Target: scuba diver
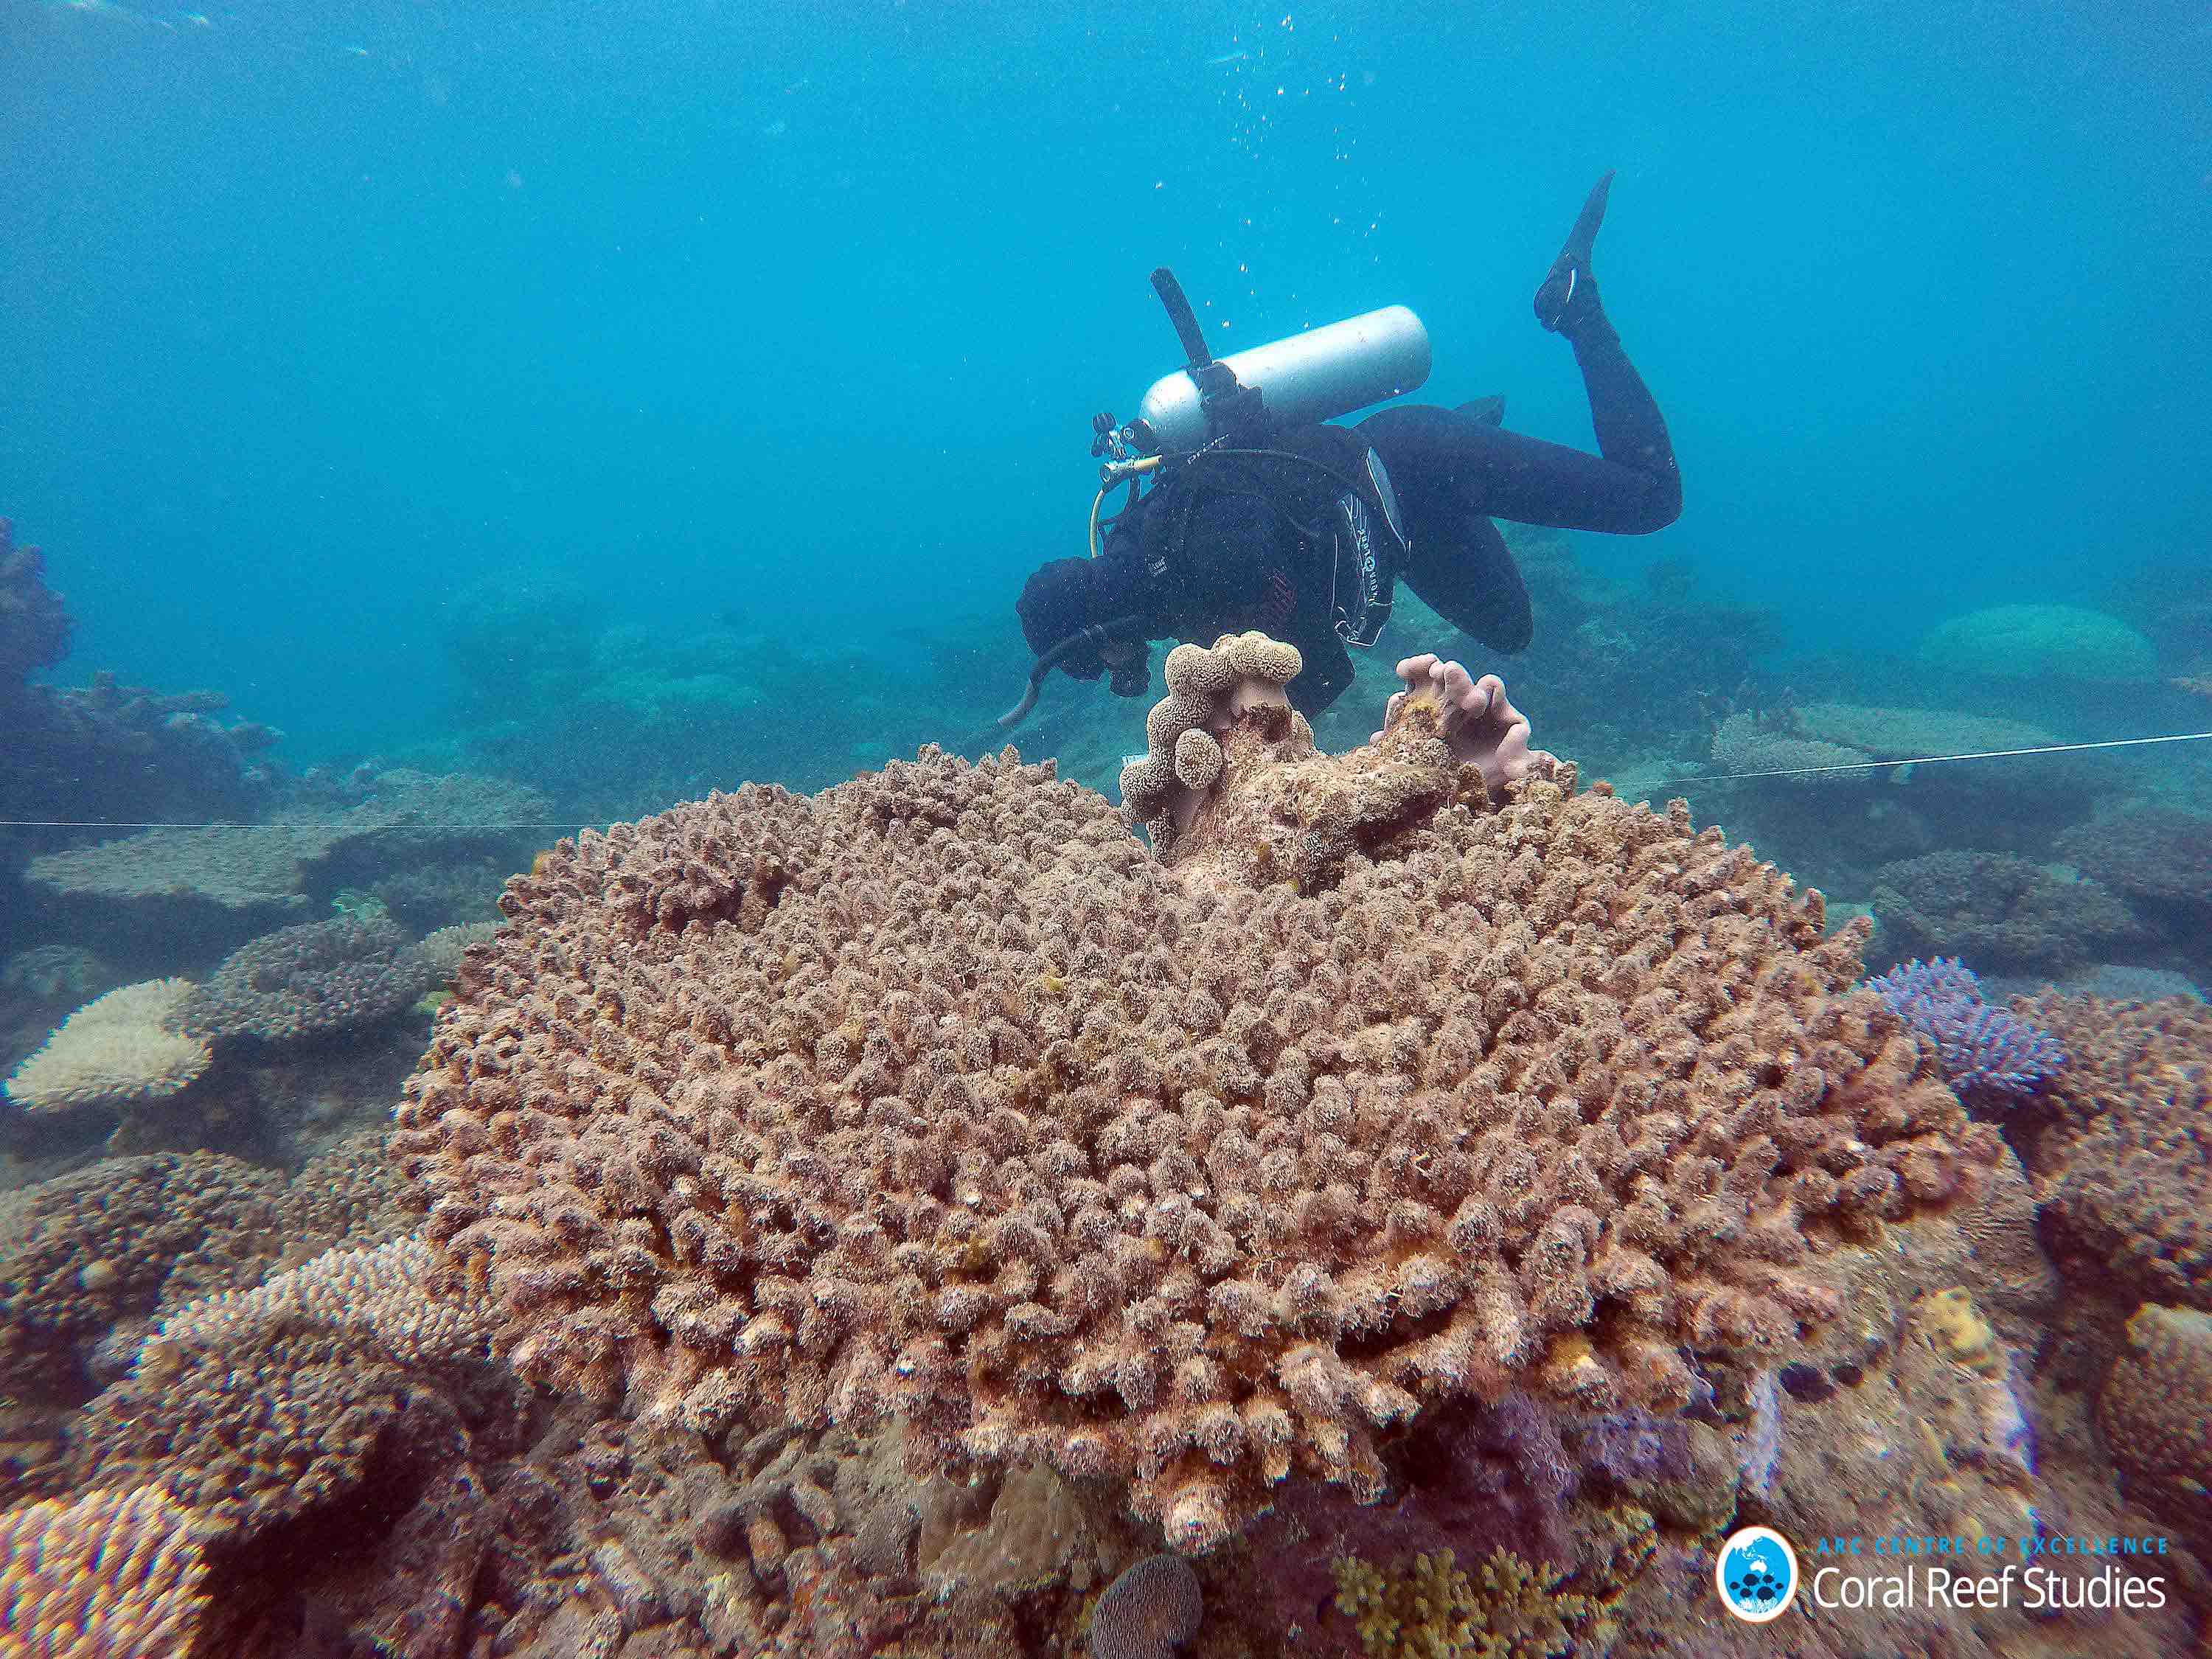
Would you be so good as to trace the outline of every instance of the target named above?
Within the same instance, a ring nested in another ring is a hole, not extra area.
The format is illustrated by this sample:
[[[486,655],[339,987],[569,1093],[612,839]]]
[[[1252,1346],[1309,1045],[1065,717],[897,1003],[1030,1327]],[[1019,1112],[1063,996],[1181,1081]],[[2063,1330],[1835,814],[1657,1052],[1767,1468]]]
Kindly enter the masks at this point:
[[[1324,422],[1419,387],[1430,370],[1428,337],[1412,311],[1395,306],[1215,361],[1171,272],[1152,274],[1189,362],[1151,387],[1136,421],[1117,428],[1110,414],[1095,416],[1092,454],[1104,458],[1085,557],[1052,560],[1029,577],[1016,608],[1036,659],[1026,696],[997,725],[1008,730],[1027,714],[1053,666],[1133,697],[1148,690],[1150,641],[1260,629],[1299,647],[1306,669],[1288,688],[1290,702],[1310,718],[1335,701],[1353,678],[1348,649],[1372,647],[1388,617],[1399,578],[1450,623],[1487,647],[1510,653],[1526,647],[1533,629],[1528,592],[1492,517],[1560,528],[1642,535],[1671,524],[1680,512],[1680,476],[1662,416],[1601,308],[1590,262],[1613,175],[1600,179],[1534,297],[1539,324],[1568,340],[1583,374],[1599,450],[1595,455],[1503,429],[1501,398],[1455,407],[1395,404],[1348,428]],[[1106,496],[1127,484],[1129,498],[1117,513],[1100,518]]]

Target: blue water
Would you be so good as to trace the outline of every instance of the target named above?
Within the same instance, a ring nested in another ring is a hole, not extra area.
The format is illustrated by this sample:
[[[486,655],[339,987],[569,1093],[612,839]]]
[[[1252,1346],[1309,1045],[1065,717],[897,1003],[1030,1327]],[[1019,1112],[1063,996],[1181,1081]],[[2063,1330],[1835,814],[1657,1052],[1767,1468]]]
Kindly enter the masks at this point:
[[[1009,698],[1026,663],[1008,612],[1024,572],[1076,548],[1091,487],[1089,415],[1133,405],[1177,355],[1145,276],[1172,264],[1224,348],[1395,301],[1419,309],[1437,343],[1437,401],[1504,391],[1518,428],[1587,445],[1588,422],[1568,351],[1530,321],[1528,297],[1595,173],[1621,170],[1596,264],[1608,307],[1670,418],[1688,490],[1680,523],[1644,542],[1581,538],[1578,556],[1601,570],[1668,556],[1783,610],[1798,642],[1906,644],[1941,616],[2012,599],[2094,599],[2118,565],[2204,561],[2212,510],[2202,420],[2212,368],[2212,11],[2200,0],[2100,4],[1383,5],[1098,7],[885,3],[804,9],[702,3],[242,5],[207,12],[0,1],[7,137],[0,145],[0,511],[44,546],[79,624],[65,678],[112,665],[133,682],[226,690],[239,713],[286,727],[294,763],[422,739],[455,696],[444,640],[462,589],[550,574],[580,586],[594,615],[681,635],[727,611],[790,640],[859,642],[938,617],[999,619]]]

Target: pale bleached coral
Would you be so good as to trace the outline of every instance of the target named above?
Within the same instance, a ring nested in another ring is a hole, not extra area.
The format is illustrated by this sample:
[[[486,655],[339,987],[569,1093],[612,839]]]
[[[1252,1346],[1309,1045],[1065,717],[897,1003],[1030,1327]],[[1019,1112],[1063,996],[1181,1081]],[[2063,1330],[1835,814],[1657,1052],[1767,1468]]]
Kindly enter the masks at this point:
[[[182,978],[165,978],[118,988],[75,1012],[6,1081],[7,1096],[29,1112],[52,1113],[79,1106],[155,1100],[177,1093],[206,1069],[212,1057],[205,1042],[168,1028],[196,988]]]
[[[245,1333],[272,1321],[295,1320],[368,1337],[410,1369],[428,1370],[482,1354],[492,1323],[483,1305],[435,1294],[426,1285],[433,1258],[421,1239],[409,1235],[371,1248],[331,1249],[249,1290],[229,1291],[195,1301],[163,1317],[147,1343],[151,1363],[161,1364],[160,1345],[238,1343]]]
[[[0,1659],[173,1659],[191,1650],[208,1601],[202,1590],[208,1567],[192,1516],[156,1487],[128,1491],[92,1490],[67,1501],[46,1500],[20,1506],[0,1516]]]
[[[915,1470],[1048,1461],[1072,1476],[1117,1479],[1182,1551],[1223,1540],[1295,1468],[1370,1496],[1381,1488],[1378,1437],[1434,1399],[1523,1389],[1584,1411],[1679,1408],[1698,1391],[1686,1353],[1775,1357],[1838,1306],[1812,1270],[1821,1243],[1952,1200],[1998,1152],[1856,979],[1861,929],[1825,938],[1820,902],[1715,832],[1554,779],[1491,791],[1451,754],[1440,708],[1412,698],[1379,744],[1332,760],[1282,706],[1257,705],[1217,732],[1224,765],[1164,859],[1147,856],[1102,799],[1005,756],[972,767],[933,750],[810,799],[753,787],[553,848],[501,900],[511,925],[470,960],[401,1109],[394,1145],[434,1201],[425,1233],[457,1283],[486,1287],[519,1370],[696,1426],[905,1418]]]

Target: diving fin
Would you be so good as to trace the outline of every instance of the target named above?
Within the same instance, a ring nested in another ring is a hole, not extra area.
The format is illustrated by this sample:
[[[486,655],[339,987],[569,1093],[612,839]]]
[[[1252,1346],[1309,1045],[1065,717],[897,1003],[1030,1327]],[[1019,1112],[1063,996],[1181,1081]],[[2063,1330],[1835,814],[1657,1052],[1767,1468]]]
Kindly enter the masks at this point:
[[[1503,394],[1493,394],[1455,406],[1454,413],[1474,419],[1482,424],[1496,427],[1502,426],[1505,399]]]
[[[1595,240],[1602,223],[1614,172],[1608,169],[1592,188],[1570,234],[1536,292],[1534,308],[1539,323],[1548,331],[1561,331],[1596,311],[1597,302],[1590,262]]]

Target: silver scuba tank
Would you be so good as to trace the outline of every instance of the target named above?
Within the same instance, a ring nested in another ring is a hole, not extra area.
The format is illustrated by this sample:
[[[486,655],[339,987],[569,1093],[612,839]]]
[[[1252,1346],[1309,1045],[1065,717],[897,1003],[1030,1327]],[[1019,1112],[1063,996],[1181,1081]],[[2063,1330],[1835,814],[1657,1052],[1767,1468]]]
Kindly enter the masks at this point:
[[[1237,386],[1259,391],[1268,415],[1285,425],[1300,425],[1328,420],[1420,387],[1431,370],[1431,344],[1425,327],[1411,308],[1393,305],[1231,355],[1217,361],[1233,373]],[[1177,370],[1157,380],[1145,394],[1137,417],[1161,453],[1195,450],[1213,437],[1199,386],[1188,370]]]

